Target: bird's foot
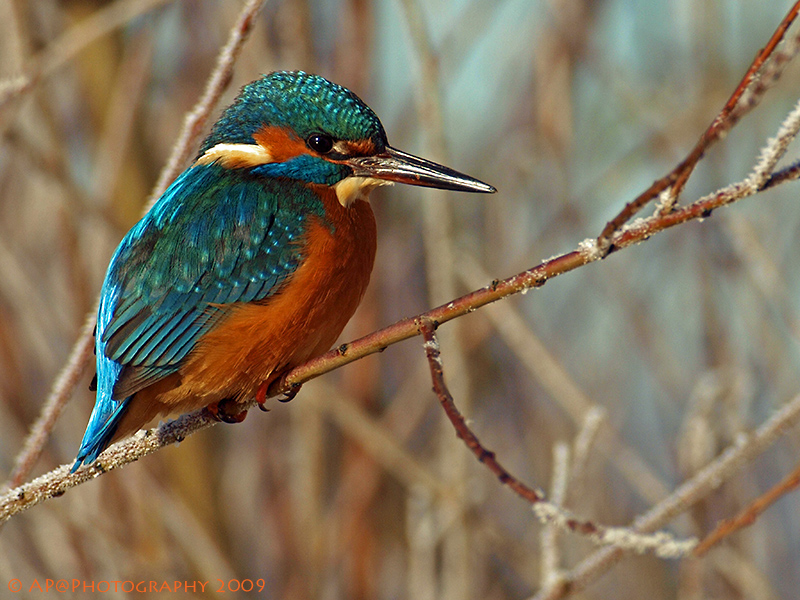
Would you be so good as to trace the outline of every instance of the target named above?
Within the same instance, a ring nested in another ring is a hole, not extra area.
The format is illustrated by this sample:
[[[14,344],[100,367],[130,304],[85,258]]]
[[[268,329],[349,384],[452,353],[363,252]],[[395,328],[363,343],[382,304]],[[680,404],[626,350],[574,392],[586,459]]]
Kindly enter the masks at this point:
[[[209,414],[215,419],[219,421],[231,424],[240,423],[245,420],[247,414],[247,410],[240,410],[235,412],[237,405],[236,401],[232,399],[226,399],[212,404],[207,407]]]
[[[256,393],[256,400],[259,407],[262,411],[267,412],[270,410],[265,407],[265,403],[268,398],[270,388],[274,389],[282,385],[282,379],[276,387],[275,382],[263,382],[259,387]],[[297,394],[303,384],[292,384],[290,387],[278,400],[283,403],[291,401]]]
[[[259,387],[256,393],[256,397],[257,405],[261,411],[265,412],[269,412],[269,409],[265,407],[265,403],[267,399],[267,394],[269,382],[264,381]]]

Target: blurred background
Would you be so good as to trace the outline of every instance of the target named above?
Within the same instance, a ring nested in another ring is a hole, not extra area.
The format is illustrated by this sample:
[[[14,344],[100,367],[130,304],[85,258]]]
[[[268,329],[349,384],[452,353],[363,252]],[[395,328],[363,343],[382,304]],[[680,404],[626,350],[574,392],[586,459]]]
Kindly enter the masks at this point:
[[[397,186],[372,195],[379,229],[378,259],[367,296],[342,338],[344,342],[573,249],[688,152],[791,6],[791,1],[633,0],[269,0],[258,18],[219,111],[244,83],[276,68],[314,71],[352,89],[380,115],[393,146],[449,164],[498,187],[496,196],[460,195]],[[254,411],[242,425],[214,427],[15,517],[0,530],[0,590],[13,578],[157,581],[263,580],[265,598],[527,599],[543,587],[541,527],[526,504],[501,486],[458,440],[433,395],[421,342],[412,339],[307,384],[291,404],[271,403],[268,415]],[[588,414],[602,417],[589,452],[577,450],[565,504],[584,517],[609,525],[626,525],[800,390],[800,301],[798,184],[788,184],[676,229],[441,328],[445,373],[457,403],[485,445],[523,482],[548,490],[558,443],[574,446]],[[0,76],[4,82],[44,66],[37,84],[0,106],[0,466],[6,475],[94,304],[108,260],[125,231],[138,219],[188,111],[197,100],[243,3],[235,0],[6,0],[0,3]],[[582,598],[790,598],[800,589],[798,497],[791,494],[700,562],[629,557],[576,596]],[[800,68],[793,64],[760,106],[704,158],[683,196],[689,201],[748,175],[760,148],[798,98]],[[794,431],[668,527],[679,536],[701,536],[789,472],[797,462],[799,436]],[[73,460],[93,402],[89,369],[55,428],[34,476]],[[561,535],[559,568],[570,569],[594,548],[578,535]]]

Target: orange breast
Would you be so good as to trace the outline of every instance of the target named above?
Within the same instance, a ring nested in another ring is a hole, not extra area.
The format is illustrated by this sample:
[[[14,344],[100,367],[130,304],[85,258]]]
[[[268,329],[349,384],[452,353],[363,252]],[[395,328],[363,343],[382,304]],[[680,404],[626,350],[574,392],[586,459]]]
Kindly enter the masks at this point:
[[[315,216],[309,224],[304,246],[305,259],[280,291],[262,303],[251,303],[235,306],[227,319],[200,340],[177,375],[139,392],[131,403],[129,413],[120,425],[117,439],[137,430],[157,415],[194,410],[227,398],[252,399],[261,384],[275,379],[293,367],[330,349],[359,304],[368,283],[376,251],[376,228],[373,214],[368,202],[359,199],[346,209],[339,203],[334,192],[326,186],[313,186],[324,202],[327,217],[334,229]]]

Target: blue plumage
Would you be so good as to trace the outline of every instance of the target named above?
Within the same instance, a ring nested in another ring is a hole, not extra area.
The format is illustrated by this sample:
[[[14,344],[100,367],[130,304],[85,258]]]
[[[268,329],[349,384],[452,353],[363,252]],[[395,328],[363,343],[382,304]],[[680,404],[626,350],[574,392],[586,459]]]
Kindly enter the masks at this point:
[[[286,194],[286,182],[264,178],[244,169],[231,170],[212,164],[192,166],[175,181],[146,216],[129,231],[113,256],[102,289],[96,340],[98,362],[97,401],[75,463],[92,462],[112,437],[131,395],[177,370],[196,342],[226,314],[226,309],[215,305],[263,301],[276,292],[302,261],[304,227],[310,215],[324,216],[320,199],[301,185]]]

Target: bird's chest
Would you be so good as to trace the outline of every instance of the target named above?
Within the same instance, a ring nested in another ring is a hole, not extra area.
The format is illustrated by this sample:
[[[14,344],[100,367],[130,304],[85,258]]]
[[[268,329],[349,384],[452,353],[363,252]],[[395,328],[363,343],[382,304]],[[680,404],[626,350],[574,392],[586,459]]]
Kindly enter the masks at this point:
[[[358,201],[346,209],[336,202],[326,208],[327,222],[312,218],[306,235],[303,261],[283,293],[292,304],[292,319],[304,330],[298,333],[298,338],[305,338],[305,345],[311,356],[328,350],[355,311],[365,292],[373,266],[376,250],[376,231],[374,218],[368,202]],[[302,361],[309,356],[300,356]]]
[[[205,336],[200,347],[184,371],[187,379],[195,379],[190,373],[204,373],[202,380],[217,379],[221,384],[236,373],[237,386],[251,387],[330,349],[356,309],[367,287],[376,252],[376,226],[370,206],[366,201],[357,201],[345,209],[333,196],[326,198],[325,218],[310,216],[301,244],[302,258],[298,267],[275,294],[264,301],[238,305],[218,328]]]

